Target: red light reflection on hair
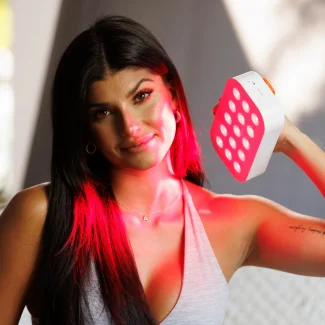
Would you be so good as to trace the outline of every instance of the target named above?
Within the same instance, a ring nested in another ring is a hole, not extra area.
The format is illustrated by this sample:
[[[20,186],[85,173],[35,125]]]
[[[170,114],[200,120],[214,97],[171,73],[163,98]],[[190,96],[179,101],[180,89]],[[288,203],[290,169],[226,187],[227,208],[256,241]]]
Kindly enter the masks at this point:
[[[94,186],[91,182],[86,182],[83,187],[83,195],[78,196],[74,203],[74,219],[71,233],[67,241],[61,251],[67,248],[72,252],[76,259],[73,276],[75,281],[82,278],[85,271],[88,267],[89,257],[98,262],[102,271],[109,270],[111,277],[119,279],[118,272],[116,265],[117,258],[122,264],[127,255],[127,250],[129,243],[125,233],[125,227],[115,200],[108,200],[105,202],[97,193]],[[118,286],[119,281],[115,282]]]

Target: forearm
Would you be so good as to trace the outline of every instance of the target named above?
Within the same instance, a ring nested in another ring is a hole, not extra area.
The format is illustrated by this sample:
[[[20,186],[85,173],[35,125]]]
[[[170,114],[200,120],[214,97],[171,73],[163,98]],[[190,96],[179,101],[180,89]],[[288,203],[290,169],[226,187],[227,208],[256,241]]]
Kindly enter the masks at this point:
[[[294,127],[290,129],[290,132],[286,135],[286,139],[281,149],[281,151],[296,163],[308,176],[311,180],[317,187],[325,198],[325,152],[312,141],[307,135],[302,133],[298,128]]]

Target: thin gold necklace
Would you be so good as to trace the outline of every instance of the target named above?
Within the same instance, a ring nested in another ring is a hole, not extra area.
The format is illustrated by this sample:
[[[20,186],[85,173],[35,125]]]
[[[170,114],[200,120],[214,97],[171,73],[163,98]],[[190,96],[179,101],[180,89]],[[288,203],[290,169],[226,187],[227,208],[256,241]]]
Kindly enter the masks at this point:
[[[143,221],[148,221],[148,216],[151,216],[162,213],[164,211],[169,207],[180,197],[181,193],[181,191],[172,201],[171,203],[164,208],[158,212],[147,214],[140,213],[126,206],[120,202],[116,199],[116,202],[123,207],[133,212],[138,215],[142,216],[143,217]]]

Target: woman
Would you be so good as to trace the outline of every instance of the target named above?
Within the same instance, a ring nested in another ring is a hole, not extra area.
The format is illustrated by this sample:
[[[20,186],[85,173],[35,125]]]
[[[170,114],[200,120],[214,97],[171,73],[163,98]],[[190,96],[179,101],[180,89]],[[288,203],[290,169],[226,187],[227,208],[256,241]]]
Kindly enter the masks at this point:
[[[199,148],[191,122],[182,84],[175,68],[165,51],[150,32],[137,23],[124,17],[107,16],[83,32],[71,43],[60,61],[54,81],[52,107],[53,140],[51,170],[51,182],[26,189],[16,194],[2,214],[0,226],[0,316],[5,325],[17,324],[26,304],[36,324],[222,324],[228,296],[227,284],[236,270],[245,265],[261,266],[304,275],[325,276],[325,239],[313,230],[324,231],[324,220],[298,214],[262,197],[250,196],[219,195],[203,188],[205,176],[201,166]],[[287,119],[275,150],[286,154],[305,171],[321,192],[325,194],[325,154]]]

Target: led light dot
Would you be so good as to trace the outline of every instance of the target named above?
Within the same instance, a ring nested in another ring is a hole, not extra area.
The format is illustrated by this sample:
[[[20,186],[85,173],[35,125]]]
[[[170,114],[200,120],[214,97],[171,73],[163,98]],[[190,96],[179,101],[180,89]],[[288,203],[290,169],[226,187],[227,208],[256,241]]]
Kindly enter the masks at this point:
[[[238,150],[238,155],[241,161],[245,161],[245,155],[243,151],[242,150]]]
[[[236,105],[235,104],[231,99],[228,103],[228,105],[231,111],[234,112],[236,111]]]
[[[237,88],[234,88],[233,90],[233,94],[236,99],[239,100],[240,100],[240,93]]]
[[[244,147],[246,147],[244,148],[248,150],[250,147],[249,141],[245,138],[243,138],[242,142]]]
[[[245,120],[244,116],[240,113],[238,115],[238,120],[240,123],[240,124],[244,125],[245,124]]]
[[[216,142],[219,147],[222,148],[223,146],[223,141],[218,135],[216,138]]]
[[[254,131],[252,127],[250,126],[247,127],[247,132],[250,137],[253,138],[254,136]]]
[[[231,160],[232,158],[232,154],[231,153],[227,148],[225,151],[225,154],[228,160]]]
[[[249,113],[250,109],[249,104],[245,101],[243,101],[242,104],[242,106],[245,112],[248,113]]]
[[[222,123],[220,126],[220,130],[223,135],[226,136],[227,136],[228,132],[227,133],[227,129]]]
[[[259,120],[256,114],[253,113],[251,116],[252,122],[256,125],[260,124],[259,123]]]
[[[236,125],[233,127],[234,132],[237,137],[239,137],[241,134],[239,127]]]
[[[230,117],[229,113],[225,113],[224,116],[225,119],[228,124],[231,124],[232,122],[231,115]]]
[[[234,168],[239,174],[241,170],[241,168],[238,162],[234,162]]]
[[[229,143],[231,146],[231,147],[235,149],[236,147],[236,140],[235,142],[234,138],[230,137],[229,139]]]

